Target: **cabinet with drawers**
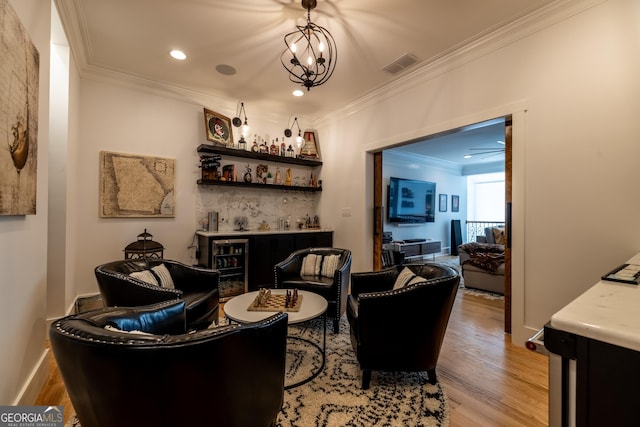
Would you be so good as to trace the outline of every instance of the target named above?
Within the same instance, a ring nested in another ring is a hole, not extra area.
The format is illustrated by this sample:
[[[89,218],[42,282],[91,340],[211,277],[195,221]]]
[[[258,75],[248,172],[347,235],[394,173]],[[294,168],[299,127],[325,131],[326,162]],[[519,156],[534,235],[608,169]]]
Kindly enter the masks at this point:
[[[431,255],[435,258],[435,254],[441,253],[441,241],[434,240],[409,242],[400,243],[402,242],[395,242],[384,244],[382,248],[395,251],[404,252],[404,258],[407,262],[423,260],[426,255]]]

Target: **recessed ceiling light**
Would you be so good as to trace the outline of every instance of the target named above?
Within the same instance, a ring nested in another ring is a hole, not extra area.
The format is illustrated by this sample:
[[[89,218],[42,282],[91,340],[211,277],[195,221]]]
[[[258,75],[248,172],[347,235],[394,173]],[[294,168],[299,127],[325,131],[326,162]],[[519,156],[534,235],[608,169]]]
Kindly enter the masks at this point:
[[[300,97],[304,95],[304,92],[302,90],[298,89],[297,89],[293,91],[292,94],[297,97]]]
[[[215,68],[220,74],[227,75],[232,75],[236,74],[236,70],[233,66],[225,64],[218,64]]]
[[[179,50],[172,50],[170,53],[170,55],[174,58],[178,60],[182,60],[186,59],[186,55],[183,51]]]

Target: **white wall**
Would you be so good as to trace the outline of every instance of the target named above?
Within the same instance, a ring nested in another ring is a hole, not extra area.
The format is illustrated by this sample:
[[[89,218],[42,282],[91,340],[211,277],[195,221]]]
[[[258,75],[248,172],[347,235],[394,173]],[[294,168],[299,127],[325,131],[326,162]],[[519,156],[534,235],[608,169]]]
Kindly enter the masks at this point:
[[[464,226],[466,217],[467,178],[461,175],[461,167],[449,167],[429,159],[406,155],[401,152],[385,151],[383,158],[383,204],[385,208],[384,231],[392,232],[394,240],[401,240],[415,238],[420,238],[432,240],[441,240],[442,253],[450,253],[451,220],[458,219]],[[387,217],[387,186],[391,176],[402,178],[436,182],[435,207],[435,219],[434,223],[416,224],[403,224],[399,225],[388,222]],[[439,194],[447,194],[447,212],[439,212]],[[454,194],[460,196],[459,212],[451,212],[451,198]]]
[[[53,5],[51,24],[52,29],[51,52],[51,69],[50,80],[56,83],[51,85],[50,98],[50,121],[51,125],[49,131],[50,143],[48,152],[49,156],[49,173],[48,186],[49,192],[47,266],[47,317],[50,319],[64,315],[68,311],[70,297],[75,295],[75,291],[71,289],[67,292],[65,283],[72,283],[66,280],[66,265],[68,224],[66,218],[68,213],[67,208],[67,173],[68,165],[73,164],[69,160],[69,114],[70,110],[69,97],[70,89],[72,85],[70,79],[70,69],[73,65],[70,56],[70,50],[56,10]]]
[[[0,217],[0,270],[3,274],[0,283],[0,348],[0,405],[31,404],[37,395],[41,382],[30,383],[32,379],[47,368],[45,346],[47,235],[48,194],[47,187],[48,166],[49,90],[49,47],[50,5],[48,1],[32,0],[10,0],[9,4],[13,7],[39,52],[40,79],[39,84],[36,215]]]
[[[370,269],[372,256],[372,157],[369,153],[405,141],[488,119],[513,113],[514,221],[514,343],[522,343],[532,330],[540,328],[552,314],[597,281],[602,274],[640,250],[639,199],[635,196],[638,179],[635,174],[640,153],[640,121],[636,119],[640,108],[640,38],[640,3],[635,0],[604,1],[569,2],[565,9],[561,4],[555,12],[567,16],[561,23],[545,15],[534,22],[537,32],[527,33],[528,26],[522,24],[505,30],[504,38],[463,57],[457,57],[411,75],[401,84],[323,120],[317,127],[324,137],[322,148],[324,153],[331,152],[324,145],[340,147],[341,155],[325,157],[324,173],[327,190],[320,206],[321,217],[331,216],[336,230],[336,243],[348,245],[354,252],[353,271]],[[338,176],[348,169],[353,179],[338,181]],[[349,206],[352,211],[351,217],[341,216],[341,208]]]
[[[263,218],[275,229],[278,217],[292,215],[293,224],[300,215],[314,215],[317,196],[312,193],[296,193],[257,189],[223,189],[219,186],[200,187],[195,183],[200,177],[198,145],[208,143],[204,131],[203,106],[229,117],[235,116],[237,100],[190,97],[168,96],[165,92],[136,88],[127,82],[116,82],[95,78],[83,78],[81,82],[77,170],[71,179],[76,185],[73,198],[80,202],[75,210],[78,254],[74,262],[74,278],[79,294],[98,293],[93,268],[102,263],[123,258],[123,248],[146,228],[165,248],[164,257],[191,264],[195,262],[193,251],[189,250],[195,231],[202,227],[208,210],[218,210],[225,221],[220,226],[221,230],[230,231],[233,227],[233,216],[243,214],[248,216],[250,229],[257,229]],[[99,154],[101,150],[172,158],[176,160],[175,218],[99,218]],[[252,107],[250,126],[262,136],[282,134],[287,125],[287,115],[261,114],[260,106],[244,105],[247,109]],[[241,178],[244,165],[249,162],[237,158],[236,166]],[[294,168],[294,175],[298,176],[298,168]]]

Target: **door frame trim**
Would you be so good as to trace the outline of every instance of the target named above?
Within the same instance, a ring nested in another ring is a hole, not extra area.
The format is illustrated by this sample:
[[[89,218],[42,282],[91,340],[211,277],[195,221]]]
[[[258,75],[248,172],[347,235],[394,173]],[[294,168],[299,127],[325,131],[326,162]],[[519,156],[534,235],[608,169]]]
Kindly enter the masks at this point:
[[[374,153],[398,146],[408,142],[446,131],[500,117],[512,116],[512,199],[511,216],[513,225],[511,232],[511,327],[512,343],[524,345],[532,330],[525,325],[525,249],[524,245],[525,225],[525,167],[527,99],[459,118],[426,127],[421,130],[415,130],[410,133],[414,136],[398,136],[393,141],[386,139],[372,142],[362,148],[366,161],[365,193],[374,196]],[[370,209],[367,214],[371,224],[375,224],[374,209]],[[374,237],[370,234],[371,249],[370,253],[374,253]]]

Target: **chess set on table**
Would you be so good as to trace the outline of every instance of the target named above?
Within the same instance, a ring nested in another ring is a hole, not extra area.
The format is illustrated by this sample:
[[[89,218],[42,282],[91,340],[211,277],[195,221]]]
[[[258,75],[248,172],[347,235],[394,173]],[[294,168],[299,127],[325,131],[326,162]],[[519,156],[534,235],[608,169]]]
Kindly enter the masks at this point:
[[[285,294],[272,294],[270,289],[263,289],[265,288],[259,290],[258,294],[252,303],[249,305],[248,310],[249,311],[298,312],[300,308],[302,300],[302,295],[299,295],[297,289],[287,290]]]

